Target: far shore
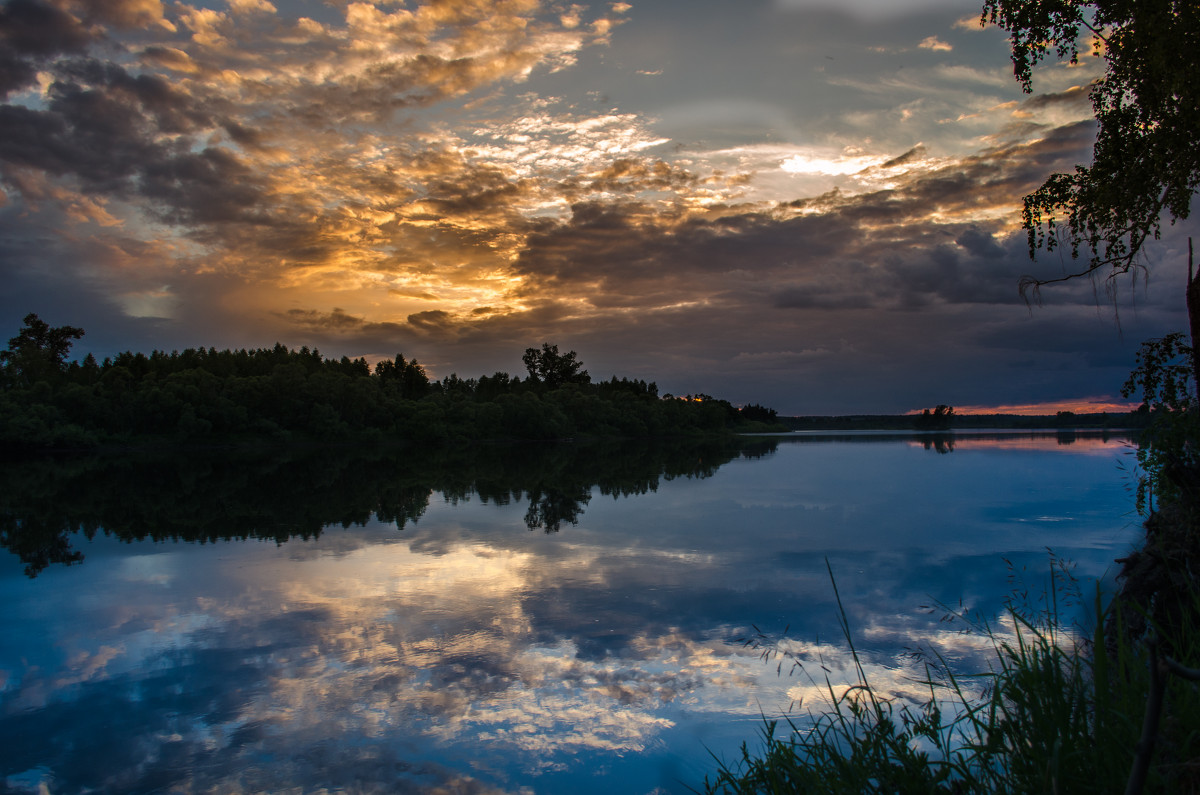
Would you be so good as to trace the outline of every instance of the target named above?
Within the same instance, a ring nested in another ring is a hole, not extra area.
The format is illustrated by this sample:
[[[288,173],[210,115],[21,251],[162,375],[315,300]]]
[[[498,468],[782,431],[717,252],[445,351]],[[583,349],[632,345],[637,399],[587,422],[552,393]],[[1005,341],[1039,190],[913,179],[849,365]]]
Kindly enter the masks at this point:
[[[1125,431],[1137,431],[1148,425],[1151,416],[1147,413],[1137,411],[1125,413],[1093,413],[1077,414],[1066,412],[1050,415],[986,414],[955,414],[947,427],[935,428],[916,428],[917,415],[867,415],[813,416],[779,416],[776,421],[791,431],[881,431],[941,433],[960,431],[1061,430],[1091,431],[1096,430]]]

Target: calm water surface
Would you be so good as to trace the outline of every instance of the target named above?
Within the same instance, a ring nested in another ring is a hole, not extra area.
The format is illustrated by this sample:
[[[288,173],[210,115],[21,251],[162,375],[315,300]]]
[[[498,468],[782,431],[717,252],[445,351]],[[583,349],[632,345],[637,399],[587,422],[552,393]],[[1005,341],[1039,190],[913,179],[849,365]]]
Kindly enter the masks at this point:
[[[826,564],[830,565],[873,682],[894,693],[916,692],[914,648],[938,649],[965,670],[983,667],[985,644],[942,623],[937,603],[994,612],[1023,580],[1036,590],[1045,582],[1049,547],[1084,579],[1102,577],[1138,537],[1128,474],[1131,448],[1123,437],[1006,434],[937,440],[908,437],[779,437],[739,450],[727,446],[492,448],[446,456],[317,454],[280,461],[64,462],[5,468],[0,501],[0,598],[5,606],[0,651],[0,780],[17,792],[687,792],[715,769],[709,752],[731,759],[767,717],[816,703],[813,684],[732,641],[758,628],[773,635],[787,630],[793,652],[842,682],[851,679]]]

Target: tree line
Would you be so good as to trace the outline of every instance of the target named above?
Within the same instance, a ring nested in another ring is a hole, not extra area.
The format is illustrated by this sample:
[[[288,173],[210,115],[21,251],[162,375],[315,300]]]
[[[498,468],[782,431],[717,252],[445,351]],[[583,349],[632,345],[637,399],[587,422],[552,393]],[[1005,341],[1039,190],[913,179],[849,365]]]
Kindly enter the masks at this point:
[[[365,358],[325,358],[316,349],[287,347],[229,350],[190,348],[182,351],[124,352],[99,362],[90,353],[81,361],[67,361],[71,346],[85,331],[71,326],[52,327],[31,313],[0,356],[0,444],[9,449],[79,448],[158,441],[213,443],[361,440],[435,443],[459,439],[557,439],[577,437],[655,437],[769,427],[775,412],[756,405],[740,410],[728,402],[705,395],[680,400],[659,393],[656,383],[622,377],[594,383],[574,351],[563,353],[549,343],[525,351],[526,378],[501,372],[474,378],[431,379],[422,364],[401,354],[371,366]]]

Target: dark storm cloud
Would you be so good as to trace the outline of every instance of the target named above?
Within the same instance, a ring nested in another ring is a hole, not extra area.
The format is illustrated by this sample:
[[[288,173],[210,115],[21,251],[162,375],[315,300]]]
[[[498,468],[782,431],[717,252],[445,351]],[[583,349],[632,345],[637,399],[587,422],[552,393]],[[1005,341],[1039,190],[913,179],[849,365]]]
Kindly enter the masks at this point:
[[[919,145],[909,150],[901,155],[891,159],[882,164],[881,168],[887,169],[919,162],[927,156],[927,149],[923,145]]]
[[[824,309],[828,310],[849,309],[865,309],[871,306],[870,296],[863,293],[849,294],[835,288],[818,285],[802,287],[789,287],[773,292],[773,307],[781,309]],[[856,264],[861,267],[861,263],[852,263],[850,267]]]
[[[7,48],[0,52],[0,96],[6,96],[13,91],[21,89],[35,82],[37,71],[33,64],[22,58],[13,50]]]
[[[531,279],[522,294],[546,297],[548,292],[583,293],[594,306],[628,305],[648,307],[690,299],[718,299],[723,292],[761,281],[823,257],[831,256],[851,242],[854,228],[815,216],[778,219],[766,213],[750,211],[711,219],[701,218],[671,223],[643,204],[616,205],[593,202],[574,206],[571,223],[542,234],[531,236],[517,268]],[[587,284],[589,289],[577,292],[576,286]]]
[[[11,0],[0,8],[0,50],[0,98],[34,84],[39,66],[51,57],[61,54],[82,52],[93,39],[93,34],[73,16],[57,7],[34,0]]]
[[[54,70],[59,80],[51,88],[51,97],[70,93],[77,94],[84,93],[79,86],[88,86],[93,92],[107,94],[112,101],[122,103],[126,112],[136,114],[138,110],[145,114],[144,119],[136,120],[149,132],[165,134],[192,133],[212,125],[213,120],[208,113],[197,107],[194,99],[162,76],[151,74],[132,74],[121,66],[91,58],[78,58],[60,62]],[[72,118],[77,123],[84,120]]]
[[[1036,323],[995,326],[984,326],[964,331],[972,343],[986,349],[1020,352],[1034,350],[1054,354],[1077,355],[1096,365],[1128,367],[1129,361],[1123,356],[1112,357],[1112,346],[1097,349],[1094,343],[1096,336],[1109,336],[1112,331],[1112,318],[1104,313],[1098,313],[1083,306],[1047,314]]]
[[[369,322],[360,317],[353,316],[336,307],[331,312],[294,309],[284,313],[285,319],[290,323],[317,331],[362,337],[384,337],[394,339],[406,330],[401,324]]]
[[[1016,297],[1016,267],[1028,267],[1026,250],[997,224],[972,219],[980,210],[1011,203],[1036,186],[1026,162],[1043,158],[1043,148],[1057,153],[1069,141],[1073,151],[1079,149],[1079,136],[1067,130],[1034,144],[1008,145],[928,173],[917,173],[895,188],[849,196],[836,193],[791,203],[775,210],[729,208],[718,216],[676,220],[640,203],[591,202],[574,205],[570,223],[530,236],[517,267],[528,278],[525,295],[575,294],[585,283],[587,300],[596,307],[623,306],[648,308],[689,299],[722,303],[769,290],[769,304],[779,308],[922,307],[933,301],[952,303],[1012,303]]]
[[[55,81],[48,89],[46,110],[37,110],[17,104],[0,105],[0,123],[5,131],[0,138],[0,160],[9,164],[38,170],[58,176],[77,177],[89,192],[122,194],[134,192],[165,202],[167,207],[187,220],[228,217],[218,207],[228,204],[241,207],[257,199],[256,195],[247,196],[250,173],[228,152],[210,149],[194,154],[187,152],[188,134],[212,122],[206,114],[192,107],[190,100],[162,78],[151,75],[132,75],[119,66],[90,59],[71,59],[57,65]],[[169,137],[185,134],[172,144]]]
[[[165,216],[170,220],[185,223],[211,224],[236,221],[264,222],[265,213],[260,210],[265,191],[257,183],[257,174],[242,160],[226,150],[206,147],[202,152],[180,154],[149,165],[142,170],[141,191],[146,197],[158,200],[171,209]]]
[[[140,54],[141,60],[147,64],[161,67],[173,72],[186,73],[196,71],[197,67],[187,53],[176,48],[162,45],[152,45],[143,49]]]
[[[418,313],[410,314],[407,319],[411,325],[421,330],[439,332],[451,328],[454,324],[453,318],[449,313],[442,310],[431,310]]]
[[[1091,104],[1089,87],[1073,86],[1062,92],[1052,92],[1033,96],[1022,102],[1022,111],[1031,112],[1049,108],[1066,107],[1073,109],[1090,108]]]
[[[57,158],[44,164],[34,161],[26,163],[59,174],[74,174],[96,189],[116,190],[120,182],[134,175],[147,162],[157,162],[166,156],[165,146],[152,139],[146,119],[134,98],[104,86],[90,88],[72,81],[58,81],[51,86],[49,109],[41,114],[44,118],[43,129],[55,133],[47,142],[46,154]]]
[[[17,53],[38,56],[47,56],[70,52],[80,52],[92,39],[92,35],[73,16],[57,7],[34,0],[10,0],[0,10],[0,37]]]
[[[1075,164],[1089,162],[1092,155],[1091,151],[1097,128],[1096,122],[1089,119],[1049,129],[1042,127],[1030,126],[1045,135],[1025,152],[1027,159],[1010,158],[1008,165],[1014,176],[1040,185],[1052,171],[1073,171]],[[1030,130],[1024,125],[1015,125],[1006,134],[1014,136],[1025,134]]]
[[[10,85],[29,86],[39,68],[53,77],[43,104],[3,106],[0,161],[79,181],[87,192],[148,199],[148,211],[168,222],[190,227],[208,243],[244,244],[246,236],[234,225],[226,242],[224,224],[281,222],[315,214],[321,239],[340,223],[334,201],[305,198],[294,183],[284,187],[292,198],[268,197],[281,150],[298,157],[326,158],[292,179],[348,180],[351,165],[328,148],[322,136],[334,135],[339,146],[353,145],[365,130],[345,126],[354,119],[395,124],[394,110],[429,104],[526,71],[603,34],[583,31],[562,35],[522,3],[485,9],[469,3],[391,13],[363,4],[347,9],[344,31],[305,20],[286,21],[245,3],[220,12],[180,7],[179,20],[192,34],[192,39],[154,44],[140,49],[142,70],[136,74],[115,63],[77,56],[106,31],[84,25],[143,26],[155,21],[172,30],[156,0],[94,0],[75,7],[77,15],[31,0],[16,0],[5,7],[1,30],[15,55],[4,67]],[[493,211],[502,214],[527,187],[485,164],[467,166],[459,155],[453,173],[443,168],[421,188],[431,217],[473,217]],[[397,177],[398,161],[354,170],[356,184],[399,199],[414,192],[410,184],[427,165],[413,162]],[[345,60],[335,76],[315,80],[309,72],[324,59],[333,65]],[[422,142],[399,141],[388,149],[446,150],[428,137]],[[232,143],[264,156],[265,160],[246,157],[210,134],[219,128]],[[183,81],[148,71],[154,67],[185,75],[205,75],[208,81]],[[454,43],[455,58],[429,52]],[[481,15],[489,19],[485,31],[477,26]],[[302,144],[305,131],[316,139]]]
[[[529,193],[529,186],[513,180],[499,168],[487,166],[471,166],[458,162],[449,175],[439,175],[425,186],[429,196],[424,201],[434,211],[433,216],[439,218],[448,216],[481,219],[496,215],[510,215],[512,206],[515,200]]]
[[[976,225],[971,225],[954,241],[973,255],[985,259],[994,259],[1005,256],[1005,251],[996,241],[993,235],[986,233]]]

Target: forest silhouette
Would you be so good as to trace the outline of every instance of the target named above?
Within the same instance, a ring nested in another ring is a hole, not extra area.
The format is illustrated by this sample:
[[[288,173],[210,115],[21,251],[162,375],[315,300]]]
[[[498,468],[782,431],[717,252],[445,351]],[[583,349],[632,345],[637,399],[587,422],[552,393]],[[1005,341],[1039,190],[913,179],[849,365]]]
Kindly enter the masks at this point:
[[[421,363],[400,354],[370,366],[365,358],[327,358],[305,346],[296,351],[278,343],[272,348],[228,350],[190,348],[181,352],[123,353],[99,362],[90,353],[81,361],[66,361],[72,341],[83,336],[84,330],[68,326],[53,328],[31,313],[19,333],[0,354],[0,444],[11,450],[82,448],[163,441],[188,444],[317,441],[400,441],[427,444],[456,440],[539,440],[590,437],[640,438],[774,428],[775,411],[754,404],[740,410],[727,401],[703,395],[681,397],[659,394],[656,383],[622,377],[594,383],[573,350],[564,354],[548,343],[525,350],[526,379],[503,372],[464,380],[454,373],[440,380],[430,379]]]

